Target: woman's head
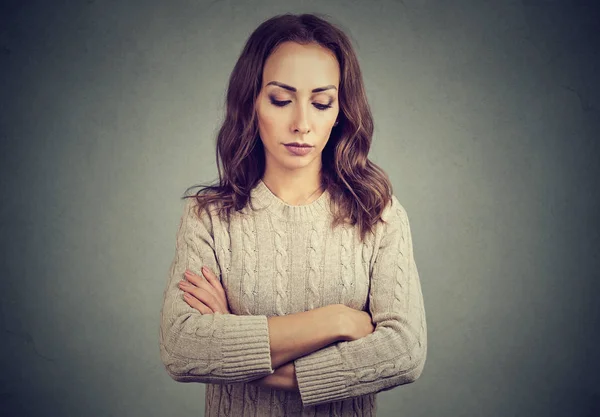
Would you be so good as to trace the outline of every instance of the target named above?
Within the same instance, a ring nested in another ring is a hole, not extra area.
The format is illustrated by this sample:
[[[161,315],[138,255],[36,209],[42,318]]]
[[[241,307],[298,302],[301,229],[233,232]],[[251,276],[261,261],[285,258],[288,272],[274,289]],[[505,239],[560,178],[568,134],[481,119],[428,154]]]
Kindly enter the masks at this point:
[[[204,195],[196,194],[200,210],[214,201],[228,216],[231,209],[239,210],[247,205],[251,191],[264,175],[267,161],[282,169],[319,168],[334,205],[334,226],[350,218],[352,224],[359,223],[362,238],[379,219],[385,205],[391,200],[392,188],[387,175],[367,158],[371,143],[373,130],[373,120],[365,94],[362,76],[356,55],[348,38],[337,26],[314,14],[284,14],[265,20],[249,37],[231,74],[226,97],[226,116],[217,138],[217,165],[219,173],[219,184],[207,187]],[[293,159],[282,143],[303,142],[316,146],[309,155]],[[297,88],[295,94],[280,86],[268,85],[272,80]],[[292,101],[284,107],[278,107],[271,102],[273,97],[277,100]],[[311,89],[330,85],[336,88],[313,94]],[[319,111],[320,104],[333,106]]]
[[[263,68],[261,89],[255,103],[259,136],[265,151],[265,164],[267,170],[271,169],[273,174],[289,170],[308,170],[317,175],[321,172],[321,154],[327,143],[339,112],[338,97],[340,73],[338,61],[332,52],[316,43],[302,44],[291,41],[287,41],[278,45],[267,58]],[[298,155],[293,148],[287,148],[286,144],[296,143],[308,146],[305,153]]]

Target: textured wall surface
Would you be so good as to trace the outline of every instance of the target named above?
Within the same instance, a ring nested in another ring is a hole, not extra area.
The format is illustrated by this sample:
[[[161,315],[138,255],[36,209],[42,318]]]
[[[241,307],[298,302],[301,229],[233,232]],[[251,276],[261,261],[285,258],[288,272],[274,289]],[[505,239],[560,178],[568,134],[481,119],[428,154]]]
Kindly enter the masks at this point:
[[[379,394],[379,416],[591,416],[600,414],[600,363],[597,353],[599,276],[600,48],[598,8],[590,1],[311,1],[201,2],[197,1],[4,1],[0,7],[0,326],[1,334],[0,411],[22,416],[200,416],[204,408],[204,385],[178,384],[168,377],[159,359],[158,338],[159,314],[181,209],[180,197],[188,186],[215,179],[214,138],[222,118],[227,79],[249,34],[264,20],[278,13],[325,12],[350,35],[358,54],[376,127],[370,158],[390,174],[396,195],[409,214],[427,313],[429,341],[428,361],[420,381]]]

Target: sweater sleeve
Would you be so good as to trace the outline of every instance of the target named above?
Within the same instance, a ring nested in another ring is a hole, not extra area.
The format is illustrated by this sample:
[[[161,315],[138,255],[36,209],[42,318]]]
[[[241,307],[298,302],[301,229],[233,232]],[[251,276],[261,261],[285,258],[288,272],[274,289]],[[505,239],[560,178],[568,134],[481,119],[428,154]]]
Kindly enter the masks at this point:
[[[221,271],[215,255],[215,245],[212,216],[204,210],[200,219],[196,214],[196,199],[189,199],[186,203],[176,236],[176,247],[175,256],[171,264],[166,288],[164,292],[159,335],[160,341],[160,355],[167,372],[177,382],[227,383],[246,382],[274,373],[271,362],[267,317],[263,315],[203,314],[189,306],[183,298],[183,291],[179,289],[178,282],[183,279],[186,268],[200,276],[202,266],[206,265],[220,277]]]
[[[423,299],[418,272],[414,259],[411,233],[407,213],[393,195],[392,201],[386,208],[382,216],[387,223],[380,227],[380,238],[376,240],[378,247],[372,267],[369,300],[370,315],[375,326],[374,332],[362,338],[351,341],[341,341],[294,360],[297,381],[303,405],[308,406],[343,400],[352,397],[388,390],[400,385],[413,382],[420,377],[426,360],[427,342],[426,322]]]

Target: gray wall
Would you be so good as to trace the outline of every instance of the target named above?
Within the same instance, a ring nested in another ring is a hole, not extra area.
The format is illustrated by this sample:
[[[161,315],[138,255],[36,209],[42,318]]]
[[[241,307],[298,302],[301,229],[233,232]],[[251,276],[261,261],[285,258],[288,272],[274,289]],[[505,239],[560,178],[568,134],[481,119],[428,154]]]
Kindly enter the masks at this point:
[[[222,118],[226,81],[249,33],[268,17],[283,12],[318,12],[328,14],[350,34],[359,57],[376,126],[371,158],[390,174],[396,195],[409,212],[428,319],[429,349],[427,366],[418,382],[379,394],[380,416],[590,416],[599,410],[598,310],[599,228],[599,174],[600,42],[594,28],[600,17],[592,2],[544,1],[328,1],[290,2],[262,0],[251,5],[231,2],[88,1],[4,2],[0,14],[0,113],[1,329],[0,410],[27,416],[178,416],[203,415],[204,384],[178,384],[168,377],[158,356],[159,313],[181,212],[181,196],[187,186],[215,179],[214,138]]]

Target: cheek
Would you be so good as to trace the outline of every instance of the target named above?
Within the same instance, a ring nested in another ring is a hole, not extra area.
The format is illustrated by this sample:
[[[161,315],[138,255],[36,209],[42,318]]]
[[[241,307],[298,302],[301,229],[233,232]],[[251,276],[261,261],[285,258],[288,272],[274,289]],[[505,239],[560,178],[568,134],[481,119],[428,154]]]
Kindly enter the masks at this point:
[[[332,129],[333,129],[336,118],[335,115],[334,117],[330,117],[325,120],[322,122],[320,127],[322,131],[329,131]]]
[[[262,113],[259,120],[260,126],[263,131],[263,134],[267,137],[264,139],[274,139],[269,136],[276,135],[280,132],[283,127],[281,116],[267,111]]]
[[[320,132],[327,132],[334,128],[334,124],[339,114],[340,113],[333,108],[324,112],[327,114],[321,114],[315,126]]]
[[[336,118],[335,116],[331,117],[327,117],[320,121],[316,127],[318,131],[320,136],[328,137],[335,126],[334,125]]]
[[[272,130],[277,129],[278,125],[278,118],[274,116],[276,115],[269,114],[267,113],[263,118],[263,124],[266,129]]]

